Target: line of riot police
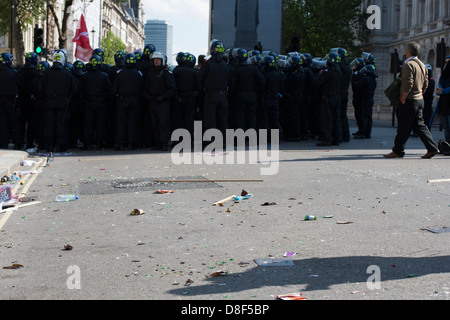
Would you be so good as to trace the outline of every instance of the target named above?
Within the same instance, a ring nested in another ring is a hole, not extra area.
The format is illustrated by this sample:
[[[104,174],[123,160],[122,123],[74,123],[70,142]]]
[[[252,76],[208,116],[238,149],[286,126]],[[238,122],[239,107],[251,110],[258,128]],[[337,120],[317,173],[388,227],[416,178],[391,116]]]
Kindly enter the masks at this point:
[[[79,60],[69,64],[64,50],[57,50],[53,55],[53,64],[39,60],[35,53],[26,54],[24,66],[17,71],[12,69],[12,56],[6,53],[0,55],[0,109],[1,115],[0,148],[7,148],[12,141],[15,149],[44,149],[48,151],[64,151],[69,148],[92,149],[114,148],[118,150],[132,150],[138,147],[169,150],[172,131],[179,128],[187,129],[192,135],[195,120],[203,120],[203,130],[218,128],[224,135],[226,129],[275,129],[279,129],[284,140],[293,141],[316,139],[318,146],[337,145],[350,139],[347,112],[350,85],[353,90],[353,103],[358,126],[357,139],[371,138],[373,96],[376,86],[375,57],[365,53],[349,65],[347,50],[340,48],[332,49],[325,59],[312,58],[310,54],[294,52],[283,55],[270,51],[261,52],[235,48],[225,50],[223,42],[212,40],[210,54],[201,68],[196,68],[196,58],[193,54],[181,52],[177,55],[177,65],[174,69],[167,66],[167,57],[152,45],[145,45],[144,50],[131,53],[120,51],[115,53],[113,66],[104,64],[104,51],[99,48],[94,50],[88,64]]]

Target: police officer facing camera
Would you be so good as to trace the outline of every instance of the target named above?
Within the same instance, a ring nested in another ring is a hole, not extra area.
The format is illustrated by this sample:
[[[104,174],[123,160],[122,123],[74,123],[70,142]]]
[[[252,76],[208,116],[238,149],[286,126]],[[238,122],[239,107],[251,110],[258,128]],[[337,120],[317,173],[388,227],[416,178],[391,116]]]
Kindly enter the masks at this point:
[[[169,71],[166,65],[166,57],[162,52],[156,51],[152,54],[152,58],[154,67],[149,72],[144,87],[144,96],[148,101],[152,123],[154,137],[156,144],[155,149],[159,149],[163,151],[167,151],[169,147],[170,133],[170,109],[171,99],[176,96],[176,84],[172,74]]]
[[[126,55],[125,60],[125,68],[118,71],[114,85],[113,91],[117,102],[117,118],[116,135],[115,142],[116,140],[115,150],[123,150],[124,148],[128,148],[128,150],[133,150],[138,146],[139,120],[141,101],[141,96],[143,88],[143,77],[142,72],[136,69],[137,60],[135,55],[131,53]]]
[[[23,79],[19,73],[12,69],[13,57],[10,53],[2,53],[0,56],[0,149],[7,149],[10,141],[12,137],[13,127],[14,112],[16,100],[19,92],[19,88],[23,83]]]

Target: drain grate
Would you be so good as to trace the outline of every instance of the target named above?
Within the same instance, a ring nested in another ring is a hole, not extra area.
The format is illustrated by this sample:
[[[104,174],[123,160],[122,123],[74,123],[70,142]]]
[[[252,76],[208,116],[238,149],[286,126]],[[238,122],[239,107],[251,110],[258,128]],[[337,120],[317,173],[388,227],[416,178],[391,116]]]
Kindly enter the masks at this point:
[[[109,194],[154,191],[161,189],[175,189],[179,190],[186,189],[194,189],[221,188],[218,184],[203,177],[181,177],[159,178],[150,178],[110,180],[95,181],[91,180],[80,182],[80,195],[96,195]],[[183,180],[183,182],[169,182],[169,180]]]

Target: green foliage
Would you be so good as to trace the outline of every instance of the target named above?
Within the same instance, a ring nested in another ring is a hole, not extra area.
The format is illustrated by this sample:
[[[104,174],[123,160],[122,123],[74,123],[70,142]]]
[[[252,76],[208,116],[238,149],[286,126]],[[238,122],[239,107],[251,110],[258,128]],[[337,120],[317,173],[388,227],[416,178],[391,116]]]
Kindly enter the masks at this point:
[[[107,36],[101,40],[101,46],[100,46],[104,51],[105,55],[104,59],[105,59],[104,63],[114,65],[115,61],[114,60],[114,55],[117,51],[124,50],[125,50],[126,47],[119,37],[116,36],[112,31],[108,31]]]
[[[17,19],[22,29],[25,30],[29,26],[33,24],[34,20],[45,15],[46,4],[44,0],[14,0],[17,11]],[[10,9],[11,7],[10,0],[0,0],[0,8],[3,8],[0,11],[0,35],[4,34],[9,33],[10,29]]]
[[[323,57],[327,54],[331,48],[341,47],[346,49],[352,56],[360,55],[361,49],[355,44],[355,40],[360,39],[363,35],[365,21],[367,14],[361,11],[361,0],[284,0],[283,41],[287,47],[291,42],[292,37],[296,36],[299,40],[300,52],[309,53],[314,57]]]

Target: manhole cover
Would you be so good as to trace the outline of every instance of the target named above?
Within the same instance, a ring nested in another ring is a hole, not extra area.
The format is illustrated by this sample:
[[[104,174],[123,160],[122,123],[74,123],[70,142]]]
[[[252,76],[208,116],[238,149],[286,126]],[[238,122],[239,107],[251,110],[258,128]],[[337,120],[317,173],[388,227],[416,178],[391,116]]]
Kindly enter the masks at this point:
[[[93,180],[82,181],[80,184],[80,195],[95,195],[108,194],[153,191],[164,189],[174,189],[178,190],[185,189],[194,189],[217,188],[221,188],[218,184],[203,177],[172,177],[168,178],[150,178],[110,180],[93,181]]]

